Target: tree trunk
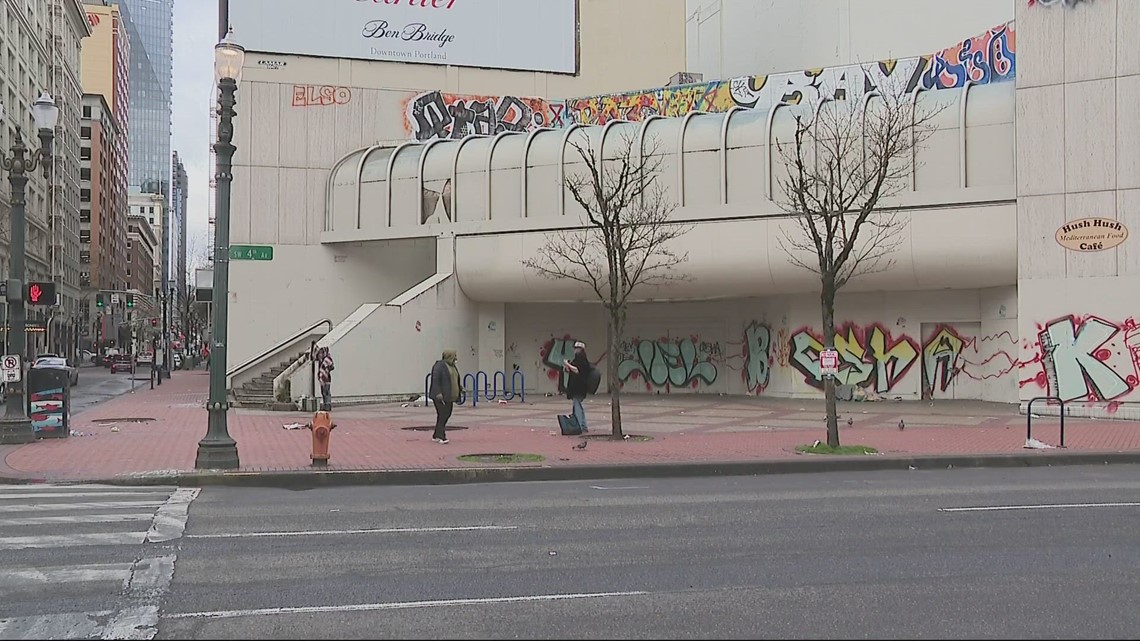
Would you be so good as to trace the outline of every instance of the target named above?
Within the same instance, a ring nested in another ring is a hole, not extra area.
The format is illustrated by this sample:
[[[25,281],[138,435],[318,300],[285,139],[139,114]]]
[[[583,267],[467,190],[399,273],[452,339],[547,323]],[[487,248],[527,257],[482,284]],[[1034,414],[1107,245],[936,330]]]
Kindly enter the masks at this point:
[[[824,275],[821,297],[824,349],[834,349],[835,342],[834,308],[835,290],[834,279]],[[832,447],[839,447],[840,443],[836,399],[836,377],[831,375],[823,376],[826,412],[827,434],[828,445]]]
[[[622,329],[617,314],[611,312],[607,324],[607,377],[611,402],[611,411],[612,433],[614,439],[619,440],[623,438],[620,400],[621,384],[618,378],[619,350]]]

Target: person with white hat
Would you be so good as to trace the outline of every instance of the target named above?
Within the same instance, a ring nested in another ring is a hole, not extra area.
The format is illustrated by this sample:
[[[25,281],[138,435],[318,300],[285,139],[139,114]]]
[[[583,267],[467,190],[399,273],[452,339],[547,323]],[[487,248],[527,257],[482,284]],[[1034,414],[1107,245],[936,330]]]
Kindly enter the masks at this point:
[[[575,352],[572,360],[564,360],[564,368],[570,373],[566,385],[566,395],[572,402],[572,415],[581,429],[582,434],[588,432],[587,421],[583,402],[588,393],[588,380],[589,374],[593,367],[588,358],[585,351],[586,345],[581,341],[575,341],[574,346]]]

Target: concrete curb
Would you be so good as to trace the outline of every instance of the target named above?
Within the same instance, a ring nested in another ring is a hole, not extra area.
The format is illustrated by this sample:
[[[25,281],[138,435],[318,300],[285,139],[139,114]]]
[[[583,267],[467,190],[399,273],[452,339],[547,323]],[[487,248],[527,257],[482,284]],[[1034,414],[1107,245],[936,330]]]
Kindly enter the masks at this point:
[[[19,484],[42,483],[103,484],[126,486],[153,486],[157,485],[267,487],[294,489],[311,489],[319,487],[372,485],[440,485],[470,483],[591,480],[643,478],[670,478],[832,472],[841,471],[926,470],[956,468],[1039,467],[1069,465],[1140,464],[1140,451],[1104,452],[904,456],[837,456],[807,455],[790,459],[776,459],[755,461],[601,465],[563,467],[529,466],[408,470],[361,470],[207,471],[169,471],[121,475],[109,478],[87,479],[58,479],[0,476],[0,483]]]

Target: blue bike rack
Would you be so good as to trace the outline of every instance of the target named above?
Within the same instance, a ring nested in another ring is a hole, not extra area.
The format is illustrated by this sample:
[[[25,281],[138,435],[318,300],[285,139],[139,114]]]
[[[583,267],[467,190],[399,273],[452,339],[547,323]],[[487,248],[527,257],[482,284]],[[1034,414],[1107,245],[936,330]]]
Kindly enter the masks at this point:
[[[1060,406],[1059,418],[1060,434],[1060,448],[1065,448],[1064,441],[1065,429],[1064,431],[1065,419],[1065,402],[1061,398],[1054,396],[1042,396],[1030,399],[1027,405],[1027,441],[1032,438],[1032,407],[1033,403],[1040,400],[1047,401],[1056,401]]]
[[[460,397],[456,404],[461,405],[465,404],[469,389],[473,407],[477,406],[480,399],[480,389],[484,401],[491,401],[500,397],[504,400],[510,401],[517,397],[525,403],[525,376],[521,370],[515,370],[511,373],[509,390],[507,383],[508,379],[506,371],[498,371],[490,375],[485,371],[480,371],[466,373],[462,378]],[[428,406],[431,380],[430,371],[424,378],[424,407]]]

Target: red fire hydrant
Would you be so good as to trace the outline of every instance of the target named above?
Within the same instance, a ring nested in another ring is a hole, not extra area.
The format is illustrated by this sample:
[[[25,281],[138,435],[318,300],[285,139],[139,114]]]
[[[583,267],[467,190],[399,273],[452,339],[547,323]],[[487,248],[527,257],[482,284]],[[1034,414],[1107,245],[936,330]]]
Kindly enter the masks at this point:
[[[331,432],[335,427],[331,420],[331,414],[326,411],[317,411],[314,416],[309,428],[312,432],[312,466],[327,466],[329,457],[329,443]]]

